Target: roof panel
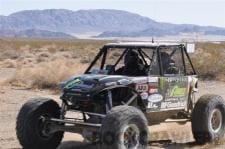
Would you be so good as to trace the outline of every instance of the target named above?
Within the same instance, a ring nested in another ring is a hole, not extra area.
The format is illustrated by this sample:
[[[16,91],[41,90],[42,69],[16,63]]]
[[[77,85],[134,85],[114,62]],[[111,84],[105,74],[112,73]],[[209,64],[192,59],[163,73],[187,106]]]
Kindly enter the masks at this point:
[[[152,48],[160,46],[179,46],[182,44],[176,43],[160,43],[144,42],[120,42],[116,43],[109,43],[104,46],[111,47],[130,47],[128,46],[133,47],[147,47],[151,48],[152,46]]]

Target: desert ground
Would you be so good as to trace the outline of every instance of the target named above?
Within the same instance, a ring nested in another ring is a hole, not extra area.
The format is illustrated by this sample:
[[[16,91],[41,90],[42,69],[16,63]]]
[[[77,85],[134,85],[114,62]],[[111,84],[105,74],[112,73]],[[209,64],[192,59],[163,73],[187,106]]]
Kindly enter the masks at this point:
[[[20,108],[29,98],[34,97],[41,96],[53,98],[60,103],[59,98],[59,93],[56,88],[56,84],[74,74],[82,73],[89,63],[91,58],[96,52],[94,49],[101,47],[106,42],[81,41],[70,42],[65,43],[49,41],[38,41],[11,40],[8,39],[0,42],[0,112],[0,149],[19,149],[21,147],[16,138],[15,127],[16,117]],[[160,149],[164,148],[171,149],[175,148],[179,149],[190,148],[198,149],[201,148],[203,149],[216,148],[220,149],[225,148],[225,141],[202,145],[196,145],[192,136],[190,122],[183,125],[175,123],[163,123],[159,125],[151,126],[149,128],[150,133],[149,148],[154,149]],[[221,95],[225,100],[225,91],[224,72],[220,72],[224,69],[224,63],[216,59],[212,63],[223,68],[213,67],[212,71],[207,71],[210,67],[211,63],[204,61],[195,63],[200,70],[204,81],[200,81],[199,86],[199,91],[196,95],[197,98],[204,94],[211,93]],[[78,148],[87,149],[96,148],[96,146],[83,142],[83,138],[77,134],[66,133],[59,149],[67,149]],[[212,59],[214,55],[219,57],[224,56],[224,52],[220,55],[207,49],[208,51],[204,53],[203,58]],[[224,46],[216,45],[217,49],[224,50]],[[203,48],[207,45],[201,45],[198,52],[205,49]],[[71,50],[77,48],[81,48],[83,52]],[[203,63],[208,66],[203,68]],[[216,73],[219,75],[212,75]]]
[[[7,86],[1,86],[0,95],[0,140],[0,149],[12,149],[21,148],[17,140],[15,132],[15,127],[16,117],[18,112],[20,108],[29,98],[34,97],[40,96],[49,97],[54,99],[60,102],[58,98],[60,96],[57,94],[55,94],[51,91],[47,90],[38,90],[40,89],[33,90],[15,87]],[[149,127],[150,135],[150,142],[149,146],[151,149],[174,148],[180,149],[181,148],[197,148],[195,149],[201,148],[205,149],[212,148],[221,148],[221,149],[225,147],[225,143],[217,144],[208,144],[201,146],[195,145],[193,138],[192,139],[191,126],[189,122],[187,124],[183,125],[175,123],[165,123]],[[96,148],[88,143],[83,143],[83,139],[80,135],[76,134],[66,133],[62,143],[59,147],[59,149],[65,149],[80,148],[85,149]],[[196,95],[199,96],[206,93],[212,93],[220,95],[225,98],[225,94],[224,90],[225,86],[225,83],[221,82],[213,82],[210,81],[206,82],[201,82],[199,86],[201,91]],[[5,70],[0,70],[0,75],[2,76]]]

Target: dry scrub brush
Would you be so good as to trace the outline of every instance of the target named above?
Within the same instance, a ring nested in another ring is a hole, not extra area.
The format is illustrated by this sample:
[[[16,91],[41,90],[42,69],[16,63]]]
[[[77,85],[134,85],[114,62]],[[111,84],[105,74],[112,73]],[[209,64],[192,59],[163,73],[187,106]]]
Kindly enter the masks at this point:
[[[85,64],[75,63],[70,61],[62,60],[57,60],[49,62],[43,63],[39,65],[35,65],[34,67],[30,67],[24,68],[22,67],[18,68],[15,74],[8,82],[9,83],[15,86],[23,86],[31,88],[43,88],[41,89],[49,88],[54,89],[58,87],[58,83],[67,79],[74,75],[83,73],[83,72],[87,66]]]
[[[195,53],[191,55],[195,67],[198,72],[199,76],[203,79],[212,79],[221,80],[225,81],[225,43],[219,43],[221,44],[213,43],[198,43],[196,53]]]
[[[73,75],[82,74],[94,57],[100,48],[106,43],[110,42],[112,41],[88,40],[28,40],[23,39],[19,40],[12,39],[0,40],[0,67],[9,68],[15,68],[16,72],[12,78],[7,81],[9,83],[13,85],[30,87],[31,88],[56,88],[59,82],[67,79]],[[195,67],[199,74],[201,78],[206,79],[210,79],[225,80],[225,43],[215,44],[217,43],[199,43],[195,46],[197,47],[196,53],[192,54],[191,55]],[[114,59],[114,54],[109,57]]]
[[[65,80],[74,75],[83,73],[87,66],[93,58],[96,53],[97,53],[99,48],[103,46],[108,41],[88,40],[39,40],[17,39],[6,39],[0,41],[0,67],[5,68],[16,68],[16,72],[12,78],[7,80],[6,84],[7,83],[18,86],[24,86],[32,88],[56,88],[58,84],[61,81]]]

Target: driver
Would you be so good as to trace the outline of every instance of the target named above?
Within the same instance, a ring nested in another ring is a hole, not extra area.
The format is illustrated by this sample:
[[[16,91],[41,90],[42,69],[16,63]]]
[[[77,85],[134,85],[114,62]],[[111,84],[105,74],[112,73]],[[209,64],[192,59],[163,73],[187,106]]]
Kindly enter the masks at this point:
[[[161,60],[164,73],[165,74],[178,74],[178,70],[175,64],[175,61],[172,59],[171,58],[169,54],[165,52],[160,53],[161,55]]]
[[[138,55],[137,51],[133,50],[129,50],[126,54],[124,58],[124,66],[116,71],[116,74],[122,75],[135,76],[142,76],[146,74],[145,69],[144,70],[145,66],[142,61],[139,57],[139,53]]]

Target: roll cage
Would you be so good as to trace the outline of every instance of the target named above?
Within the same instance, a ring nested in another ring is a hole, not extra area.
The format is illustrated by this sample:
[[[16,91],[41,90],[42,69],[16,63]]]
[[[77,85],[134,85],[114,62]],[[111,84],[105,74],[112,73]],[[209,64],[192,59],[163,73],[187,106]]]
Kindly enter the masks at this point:
[[[159,74],[160,76],[164,76],[162,64],[163,59],[162,58],[160,53],[164,51],[164,49],[169,49],[172,51],[169,56],[172,57],[177,50],[179,49],[181,52],[182,63],[184,71],[184,75],[193,75],[197,75],[197,74],[194,67],[186,48],[183,44],[165,44],[157,45],[153,43],[149,44],[139,44],[141,43],[136,44],[132,43],[133,44],[125,43],[120,43],[122,44],[116,43],[111,43],[113,44],[108,44],[102,47],[94,59],[86,70],[85,73],[86,74],[90,73],[91,68],[95,65],[98,60],[102,57],[101,63],[100,65],[100,69],[101,71],[104,67],[106,60],[108,51],[111,49],[119,49],[124,50],[123,52],[112,66],[114,67],[118,66],[117,65],[128,51],[134,49],[138,51],[138,53],[143,61],[145,65],[148,65],[145,58],[143,57],[147,57],[151,62],[149,66],[150,69],[152,65],[152,61],[155,56],[157,60],[159,69]],[[192,73],[190,74],[187,73],[187,67],[185,62],[187,60],[190,65],[192,70]],[[143,52],[144,49],[153,50],[153,53],[151,58],[144,50]],[[186,58],[186,60],[185,61],[185,56]]]

